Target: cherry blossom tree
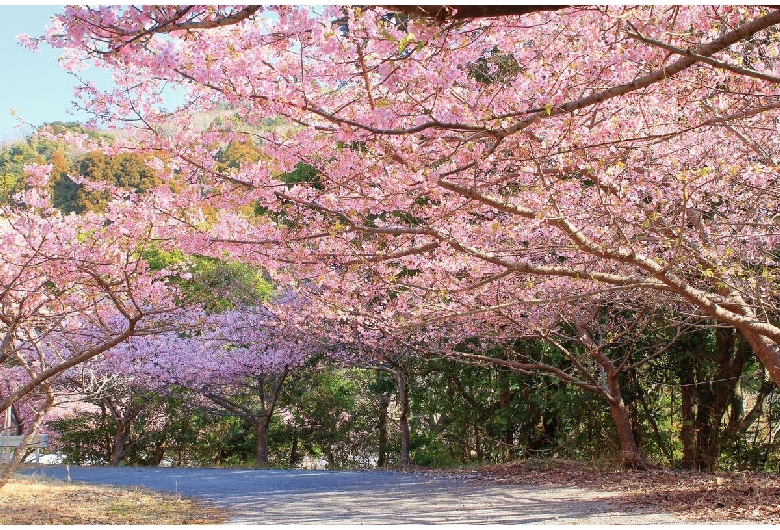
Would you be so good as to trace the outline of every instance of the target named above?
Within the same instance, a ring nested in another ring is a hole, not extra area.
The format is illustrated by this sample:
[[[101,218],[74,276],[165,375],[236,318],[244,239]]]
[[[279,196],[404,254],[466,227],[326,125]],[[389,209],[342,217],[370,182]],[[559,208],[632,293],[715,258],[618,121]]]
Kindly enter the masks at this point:
[[[181,188],[179,207],[211,217],[190,243],[212,242],[212,250],[280,267],[294,262],[297,272],[333,285],[369,268],[389,285],[414,272],[413,283],[445,292],[495,284],[524,292],[545,277],[569,279],[568,292],[584,284],[610,289],[639,288],[675,297],[702,314],[740,330],[776,382],[780,381],[780,330],[774,322],[776,293],[777,129],[777,33],[780,11],[771,7],[577,7],[526,14],[459,19],[457,6],[439,20],[374,8],[295,8],[157,7],[66,8],[47,33],[47,42],[66,51],[65,67],[75,71],[89,60],[114,70],[117,89],[103,94],[87,83],[79,90],[98,117],[137,122],[138,143],[173,157]],[[186,113],[162,113],[161,88],[173,83],[186,89],[186,112],[230,108],[238,119],[195,125]],[[233,171],[217,171],[212,151],[229,140],[261,141],[265,157]],[[302,161],[317,171],[310,179],[293,184],[281,178]],[[268,128],[268,121],[281,118],[287,126]]]
[[[258,306],[235,308],[212,314],[190,312],[189,321],[182,318],[178,327],[170,332],[133,337],[108,351],[106,355],[87,366],[81,365],[73,374],[77,379],[88,380],[110,378],[119,379],[122,385],[160,391],[174,384],[197,392],[220,411],[248,421],[257,434],[257,464],[263,466],[269,465],[268,429],[276,410],[280,392],[287,378],[311,358],[324,350],[322,340],[302,327],[299,320],[304,320],[306,312],[300,299],[288,293]],[[136,410],[128,404],[117,411],[118,425],[128,425]],[[113,464],[119,463],[125,438],[119,430]]]
[[[202,343],[196,361],[182,363],[175,359],[171,366],[188,369],[188,374],[176,374],[175,379],[188,388],[196,390],[222,410],[246,421],[251,425],[257,435],[256,458],[258,466],[268,467],[269,463],[268,436],[270,423],[276,411],[280,393],[287,378],[300,368],[317,347],[278,319],[279,315],[262,308],[258,310],[243,310],[229,311],[217,316],[198,341]]]
[[[63,216],[51,208],[45,189],[50,166],[32,166],[27,167],[31,187],[18,197],[18,203],[4,206],[0,222],[0,236],[3,242],[0,249],[0,367],[4,381],[0,394],[0,412],[8,410],[16,404],[37,402],[35,418],[21,428],[23,433],[33,435],[53,401],[52,384],[67,370],[106,352],[131,337],[165,331],[179,322],[175,288],[166,281],[169,271],[153,273],[142,258],[143,249],[164,232],[155,227],[155,220],[148,211],[126,201],[113,202],[111,213]]]
[[[182,247],[262,264],[282,278],[319,286],[324,292],[346,293],[344,303],[368,303],[388,320],[438,322],[455,300],[477,328],[496,324],[484,315],[499,311],[518,322],[543,318],[527,300],[554,300],[573,295],[631,300],[627,293],[644,292],[646,303],[669,303],[740,331],[776,383],[780,383],[780,329],[777,325],[777,231],[778,31],[780,11],[772,7],[700,6],[574,7],[521,14],[446,10],[326,7],[322,12],[300,7],[156,7],[66,8],[46,35],[47,42],[66,51],[65,67],[75,71],[89,61],[114,71],[117,88],[104,94],[87,83],[80,90],[86,104],[105,122],[131,122],[138,147],[165,154],[159,177],[178,189],[164,212],[192,228]],[[263,156],[234,168],[221,167],[214,153],[232,141],[260,144]],[[162,111],[162,88],[174,84],[185,90],[185,106],[172,113]],[[192,119],[192,111],[228,116],[205,125]],[[439,316],[419,310],[434,297],[441,299]],[[362,307],[342,311],[360,326]]]

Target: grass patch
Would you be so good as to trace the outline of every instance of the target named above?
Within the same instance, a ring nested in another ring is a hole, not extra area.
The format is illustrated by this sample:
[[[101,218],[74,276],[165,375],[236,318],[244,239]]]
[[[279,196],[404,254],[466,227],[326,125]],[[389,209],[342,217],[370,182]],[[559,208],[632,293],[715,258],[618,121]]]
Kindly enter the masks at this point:
[[[163,493],[136,487],[126,488],[78,483],[66,483],[55,479],[40,477],[15,476],[0,491],[0,525],[58,524],[220,524],[228,518],[229,513],[204,501],[189,498],[176,494]]]

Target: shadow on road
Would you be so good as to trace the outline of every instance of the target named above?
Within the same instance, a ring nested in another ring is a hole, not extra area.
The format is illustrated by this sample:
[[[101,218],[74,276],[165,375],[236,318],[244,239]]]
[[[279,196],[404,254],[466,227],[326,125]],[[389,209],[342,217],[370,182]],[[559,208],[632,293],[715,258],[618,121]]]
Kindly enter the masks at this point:
[[[70,467],[71,480],[126,486],[141,486],[204,498],[230,509],[235,514],[228,522],[240,524],[386,524],[479,523],[502,524],[533,523],[578,523],[597,524],[626,523],[641,524],[678,522],[667,515],[614,513],[607,501],[609,494],[575,488],[477,484],[455,477],[431,477],[425,475],[375,471],[370,472],[332,471],[218,469]],[[64,467],[49,466],[27,471],[66,480],[69,471]]]

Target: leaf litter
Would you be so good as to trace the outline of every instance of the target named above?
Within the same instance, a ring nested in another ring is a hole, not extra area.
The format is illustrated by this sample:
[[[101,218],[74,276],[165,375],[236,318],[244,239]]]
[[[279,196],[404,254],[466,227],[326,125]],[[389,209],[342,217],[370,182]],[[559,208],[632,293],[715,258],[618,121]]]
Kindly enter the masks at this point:
[[[780,475],[761,472],[695,472],[657,468],[634,470],[599,467],[580,462],[559,459],[547,460],[530,459],[505,464],[485,465],[473,470],[424,471],[428,474],[457,474],[460,479],[493,484],[551,486],[570,486],[588,490],[613,493],[605,501],[614,507],[616,511],[652,513],[666,513],[689,523],[722,522],[734,522],[768,524],[780,524]]]

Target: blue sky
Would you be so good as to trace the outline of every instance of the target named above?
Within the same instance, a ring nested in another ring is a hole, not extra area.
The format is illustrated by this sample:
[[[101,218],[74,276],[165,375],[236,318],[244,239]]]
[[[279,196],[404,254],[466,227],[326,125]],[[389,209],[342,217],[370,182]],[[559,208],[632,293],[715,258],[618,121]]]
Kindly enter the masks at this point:
[[[34,125],[55,121],[85,121],[89,118],[85,113],[70,114],[66,111],[72,108],[73,90],[76,79],[59,68],[57,58],[61,52],[44,44],[40,46],[40,52],[36,54],[18,44],[15,37],[19,34],[26,33],[33,37],[42,36],[51,16],[60,10],[60,6],[43,6],[39,5],[17,6],[0,5],[0,102],[0,143],[21,137],[25,130],[18,131],[13,128],[19,122],[11,115],[10,108],[15,109],[19,117]],[[108,74],[91,68],[81,74],[94,81],[111,78]]]

